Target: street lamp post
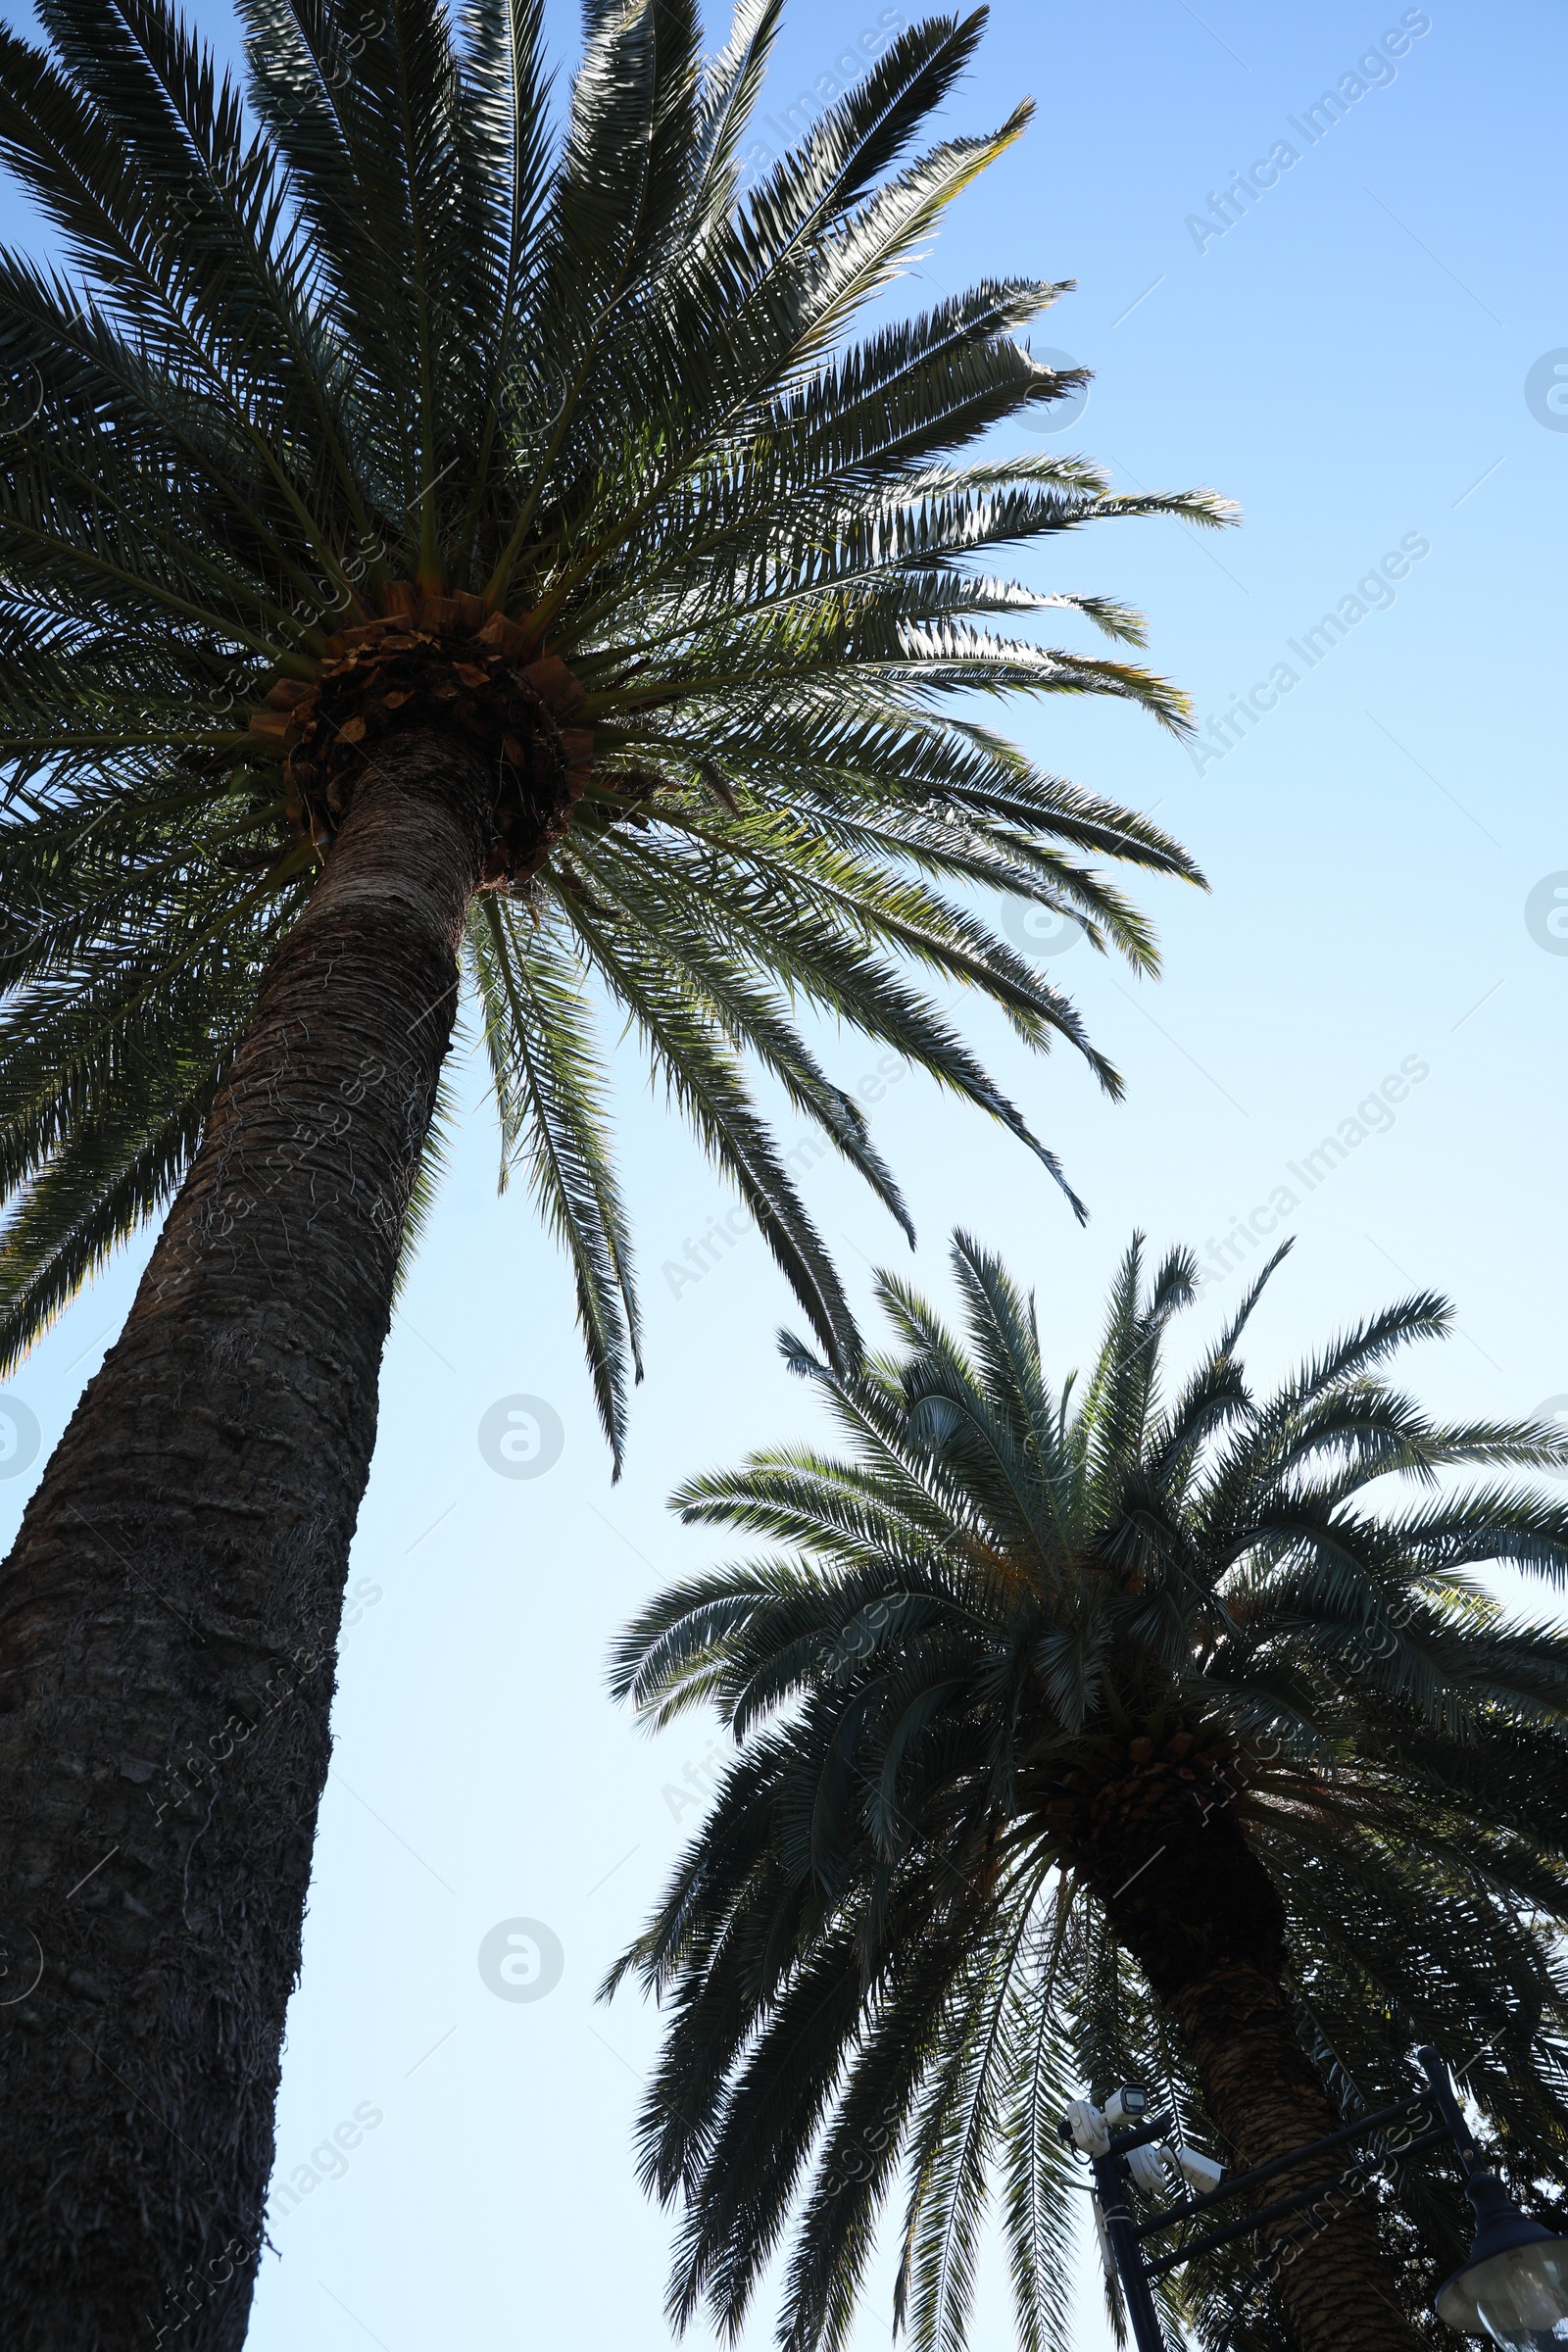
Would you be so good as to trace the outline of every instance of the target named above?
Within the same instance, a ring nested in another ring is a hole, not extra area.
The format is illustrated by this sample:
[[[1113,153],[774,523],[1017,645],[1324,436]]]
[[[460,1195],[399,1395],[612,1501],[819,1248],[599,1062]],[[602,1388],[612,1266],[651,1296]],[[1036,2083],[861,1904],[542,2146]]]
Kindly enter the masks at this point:
[[[1476,2233],[1466,2264],[1446,2282],[1436,2297],[1437,2314],[1460,2331],[1517,2352],[1559,2352],[1568,2334],[1568,2243],[1521,2214],[1487,2166],[1455,2101],[1446,2072],[1434,2049],[1419,2052],[1436,2104],[1464,2170],[1466,2192],[1477,2216]]]
[[[1303,2210],[1339,2181],[1377,2170],[1383,2159],[1364,2155],[1303,2190],[1267,2203],[1150,2259],[1145,2243],[1180,2222],[1192,2222],[1311,2160],[1435,2107],[1441,2122],[1400,2150],[1405,2159],[1446,2145],[1458,2156],[1478,2224],[1467,2263],[1445,2283],[1435,2300],[1438,2314],[1454,2328],[1505,2352],[1568,2352],[1568,2239],[1559,2238],[1519,2213],[1472,2137],[1438,2051],[1427,2046],[1416,2052],[1430,2088],[1205,2191],[1183,2196],[1141,2222],[1134,2217],[1128,2187],[1135,2176],[1146,2189],[1179,2170],[1190,2179],[1213,2179],[1216,2167],[1187,2150],[1166,2147],[1168,2127],[1157,2119],[1137,2121],[1149,2104],[1142,2091],[1118,2091],[1102,2112],[1082,2101],[1062,2120],[1061,2137],[1091,2156],[1106,2257],[1121,2284],[1138,2352],[1168,2352],[1152,2291],[1154,2280],[1205,2252]]]

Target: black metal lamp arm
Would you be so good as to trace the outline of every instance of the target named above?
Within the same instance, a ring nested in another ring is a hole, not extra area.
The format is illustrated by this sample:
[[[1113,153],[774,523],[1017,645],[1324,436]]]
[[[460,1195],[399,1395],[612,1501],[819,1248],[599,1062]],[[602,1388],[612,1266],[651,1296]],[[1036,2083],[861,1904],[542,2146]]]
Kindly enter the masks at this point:
[[[1416,2052],[1417,2059],[1429,2079],[1433,2103],[1437,2108],[1447,2135],[1452,2141],[1467,2179],[1476,2173],[1487,2170],[1486,2160],[1465,2120],[1453,2090],[1447,2069],[1437,2049],[1431,2045],[1423,2045]]]

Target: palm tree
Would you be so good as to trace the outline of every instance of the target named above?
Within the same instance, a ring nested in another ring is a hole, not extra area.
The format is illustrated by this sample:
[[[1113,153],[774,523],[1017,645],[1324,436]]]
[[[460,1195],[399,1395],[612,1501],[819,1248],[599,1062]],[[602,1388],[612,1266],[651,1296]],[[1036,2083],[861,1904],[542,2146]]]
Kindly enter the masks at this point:
[[[669,2310],[684,2325],[705,2298],[722,2330],[738,2329],[766,2260],[791,2230],[779,2342],[795,2352],[844,2343],[878,2213],[904,2165],[905,2204],[895,2316],[931,2352],[963,2345],[988,2184],[999,2177],[1021,2342],[1032,2352],[1070,2344],[1068,2287],[1077,2183],[1055,2127],[1070,2099],[1143,2082],[1235,2171],[1269,2161],[1406,2093],[1418,2036],[1474,2061],[1465,2077],[1521,2186],[1568,2190],[1568,1982],[1557,1937],[1568,1911],[1568,1637],[1514,1617],[1471,1571],[1496,1561],[1560,1584],[1568,1565],[1568,1508],[1516,1484],[1454,1489],[1452,1464],[1561,1464],[1564,1446],[1539,1425],[1437,1424],[1378,1369],[1402,1345],[1448,1328],[1445,1301],[1414,1296],[1339,1337],[1269,1395],[1250,1387],[1237,1344],[1277,1257],[1187,1378],[1168,1368],[1170,1325],[1198,1289],[1195,1259],[1173,1250],[1148,1285],[1136,1238],[1113,1284],[1106,1334],[1086,1388],[1046,1379],[1033,1310],[997,1260],[960,1234],[952,1253],[967,1339],[889,1275],[877,1287],[903,1349],[843,1373],[785,1336],[786,1360],[821,1394],[850,1450],[782,1446],[679,1491],[684,1520],[744,1529],[784,1548],[700,1577],[653,1603],[617,1643],[613,1686],[658,1726],[697,1703],[716,1705],[740,1748],[654,1920],[609,1981],[636,1972],[673,2010],[639,2127],[645,2182],[685,2209]],[[1205,2345],[1391,2352],[1422,2338],[1410,2314],[1458,2230],[1457,2196],[1429,2166],[1414,2167],[1382,2221],[1351,2195],[1332,2228],[1282,2222],[1251,2254],[1213,2258],[1166,2299]],[[1281,2285],[1260,2293],[1259,2251]]]
[[[1135,663],[1047,648],[1028,617],[1057,606],[1131,643],[1138,619],[1109,600],[1040,594],[982,568],[991,550],[1136,513],[1225,519],[1211,494],[1122,498],[1081,458],[954,454],[1070,385],[1017,339],[1061,286],[1001,279],[851,342],[854,316],[895,282],[951,199],[1022,130],[910,148],[976,46],[977,15],[903,32],[803,142],[743,197],[736,162],[778,21],[778,0],[743,0],[727,49],[705,63],[690,0],[588,0],[585,54],[563,124],[551,116],[540,0],[475,0],[458,28],[439,0],[243,0],[243,92],[162,0],[42,0],[47,51],[0,33],[0,148],[55,231],[60,268],[0,254],[7,466],[0,492],[0,760],[6,767],[0,1052],[0,1353],[11,1363],[114,1246],[173,1200],[127,1325],[49,1466],[7,1569],[0,1749],[8,1947],[27,1987],[0,2049],[9,2180],[0,2202],[0,2330],[13,2345],[117,2345],[191,2275],[236,2275],[183,2323],[191,2346],[240,2341],[271,2149],[272,2099],[321,1785],[344,1563],[374,1437],[376,1378],[400,1266],[438,1169],[440,1074],[464,988],[493,1073],[504,1155],[570,1253],[599,1409],[618,1458],[640,1342],[590,991],[627,1027],[758,1220],[832,1361],[855,1357],[851,1309],[747,1080],[756,1062],[907,1224],[859,1105],[828,1076],[796,1013],[839,1015],[999,1119],[1061,1173],[918,982],[961,983],[998,1006],[1031,1047],[1066,1038],[1117,1091],[1069,1004],[983,919],[983,890],[1062,909],[1146,969],[1149,926],[1102,876],[1104,858],[1198,880],[1186,855],[1151,825],[1046,773],[949,698],[959,692],[1105,693],[1182,727],[1182,698]]]

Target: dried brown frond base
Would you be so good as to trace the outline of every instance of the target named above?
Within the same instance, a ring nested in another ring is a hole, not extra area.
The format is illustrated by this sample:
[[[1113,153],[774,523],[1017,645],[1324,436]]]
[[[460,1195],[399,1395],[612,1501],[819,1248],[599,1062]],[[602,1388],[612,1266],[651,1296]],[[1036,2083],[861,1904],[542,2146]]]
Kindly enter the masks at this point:
[[[560,657],[539,655],[526,623],[511,620],[471,595],[422,596],[410,582],[395,583],[388,613],[331,636],[315,679],[279,678],[250,720],[250,735],[283,764],[292,819],[321,847],[334,836],[381,741],[393,732],[417,727],[457,728],[481,750],[497,776],[495,830],[480,887],[507,888],[540,869],[563,835],[589,777],[593,730],[569,725],[587,697]]]

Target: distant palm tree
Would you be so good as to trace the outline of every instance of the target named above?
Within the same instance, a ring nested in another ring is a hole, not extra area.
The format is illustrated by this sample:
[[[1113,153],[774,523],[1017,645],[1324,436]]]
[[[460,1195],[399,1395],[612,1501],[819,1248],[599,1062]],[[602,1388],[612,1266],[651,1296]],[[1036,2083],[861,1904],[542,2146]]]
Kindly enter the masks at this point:
[[[1465,2077],[1521,2185],[1568,2188],[1568,1983],[1557,1938],[1568,1910],[1568,1637],[1514,1618],[1470,1572],[1500,1561],[1561,1585],[1568,1562],[1568,1507],[1515,1485],[1454,1491],[1450,1464],[1562,1464],[1563,1444],[1539,1425],[1437,1425],[1378,1373],[1394,1349],[1448,1327],[1443,1300],[1416,1296],[1339,1338],[1270,1395],[1249,1386],[1237,1343],[1272,1264],[1189,1377],[1168,1370],[1169,1325],[1197,1289],[1193,1256],[1173,1251],[1147,1288],[1136,1239],[1113,1286],[1106,1336],[1085,1390],[1047,1382],[1033,1312],[998,1261],[960,1235],[953,1251],[967,1345],[900,1282],[878,1280],[903,1351],[844,1375],[786,1339],[786,1360],[817,1385],[852,1449],[775,1448],[680,1490],[681,1516],[771,1538],[785,1550],[695,1579],[652,1604],[617,1644],[613,1684],[656,1724],[710,1701],[742,1745],[655,1919],[610,1982],[635,1971],[672,2010],[640,2130],[645,2181],[685,2210],[669,2309],[683,2325],[703,2302],[733,2332],[794,2215],[779,2341],[794,2351],[844,2343],[878,2212],[903,2163],[906,2192],[896,2314],[918,2348],[962,2346],[989,2180],[999,2175],[1021,2341],[1029,2348],[1069,2346],[1075,2173],[1055,2130],[1069,2099],[1143,2082],[1236,2171],[1270,2160],[1410,2089],[1409,2046],[1430,2036],[1472,2063]],[[1382,2220],[1351,2196],[1333,2227],[1269,2230],[1279,2286],[1259,2295],[1255,2253],[1212,2260],[1167,2299],[1206,2344],[1385,2352],[1416,2342],[1419,2300],[1458,2232],[1457,2198],[1429,2165],[1414,2168]],[[1420,1489],[1411,1505],[1366,1490],[1396,1476]]]
[[[858,1102],[828,1076],[795,1014],[837,1015],[1002,1121],[1060,1172],[915,979],[970,988],[1039,1050],[1065,1036],[1115,1093],[1072,1007],[978,912],[982,890],[1063,910],[1147,969],[1150,930],[1096,868],[1104,858],[1197,880],[1187,856],[1142,818],[1083,794],[950,705],[955,692],[1104,693],[1184,725],[1183,700],[1144,668],[1045,647],[1028,628],[1051,606],[1136,643],[1137,616],[1099,597],[1046,596],[983,569],[992,552],[1136,513],[1225,518],[1210,493],[1120,498],[1084,459],[996,447],[978,464],[948,462],[985,433],[1074,388],[1015,339],[1061,287],[998,279],[851,344],[855,314],[894,284],[954,196],[1023,128],[909,151],[975,50],[979,16],[903,31],[800,145],[743,195],[737,159],[778,21],[778,0],[744,0],[724,54],[704,63],[692,0],[588,0],[585,53],[559,134],[549,106],[541,0],[474,0],[457,30],[441,0],[241,0],[249,68],[243,97],[164,0],[40,0],[48,52],[0,33],[0,153],[54,226],[62,270],[0,254],[0,357],[8,385],[0,527],[3,1017],[0,1021],[0,1355],[12,1362],[114,1246],[179,1191],[127,1324],[48,1470],[6,1572],[0,1758],[8,1936],[44,1973],[1,2036],[0,2334],[9,2346],[116,2344],[198,2265],[239,2275],[183,2325],[190,2347],[239,2341],[270,2156],[272,2097],[322,1782],[344,1563],[374,1438],[376,1378],[405,1243],[436,1169],[431,1122],[463,980],[489,1058],[504,1149],[570,1254],[599,1408],[618,1456],[639,1334],[590,990],[627,1026],[763,1232],[831,1357],[854,1359],[851,1309],[746,1077],[758,1063],[906,1224]]]

